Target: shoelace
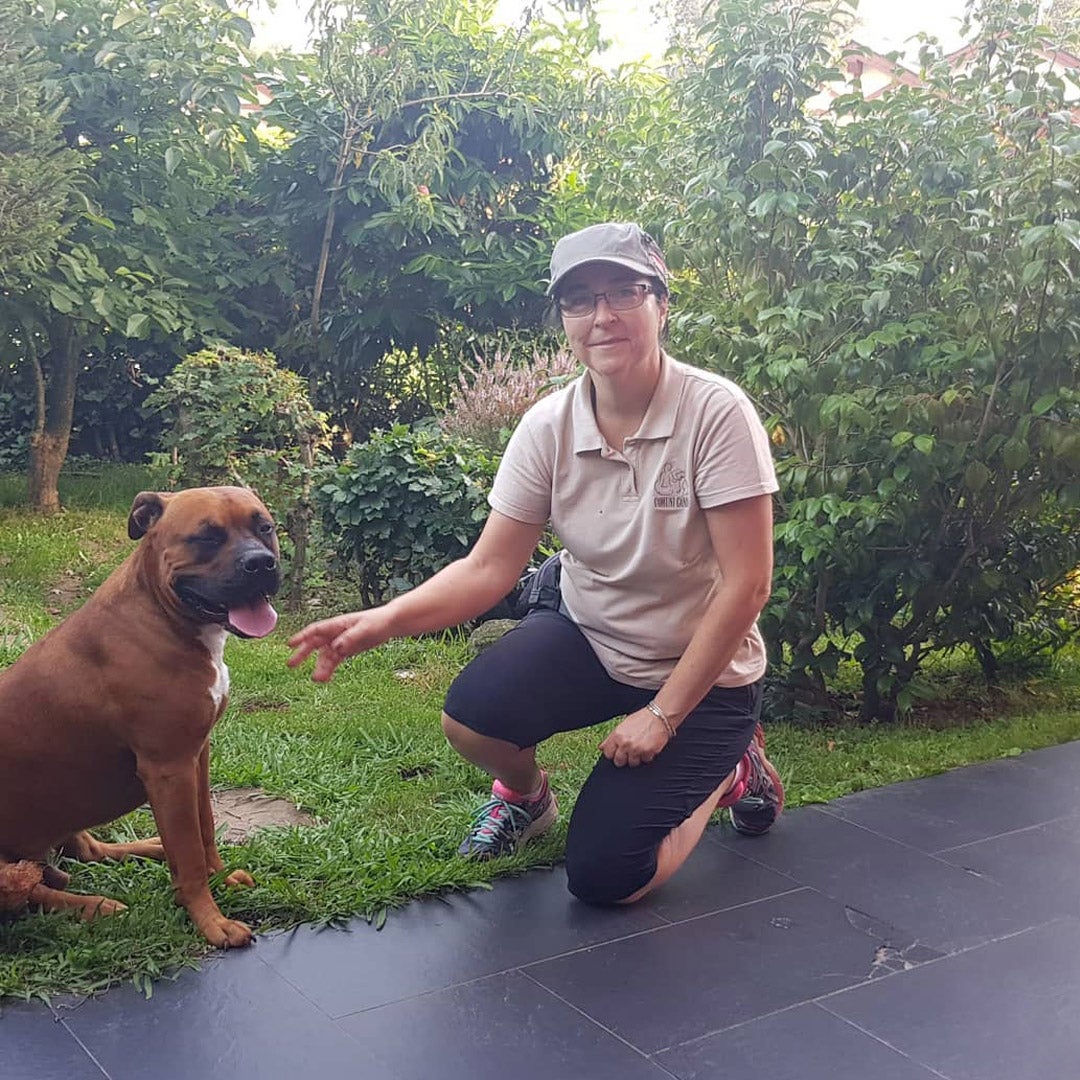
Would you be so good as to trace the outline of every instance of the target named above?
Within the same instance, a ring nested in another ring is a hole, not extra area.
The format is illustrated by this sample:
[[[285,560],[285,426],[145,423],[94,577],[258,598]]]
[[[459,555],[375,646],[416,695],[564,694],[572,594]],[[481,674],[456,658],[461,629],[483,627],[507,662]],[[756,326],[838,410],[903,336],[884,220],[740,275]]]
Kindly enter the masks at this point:
[[[473,828],[470,839],[487,846],[493,846],[500,839],[507,836],[512,837],[526,829],[532,821],[532,817],[523,806],[500,798],[493,798],[478,809],[473,820]]]
[[[751,767],[746,778],[746,789],[744,797],[761,797],[771,794],[773,786],[771,778],[761,762],[756,747],[751,746],[748,755]]]

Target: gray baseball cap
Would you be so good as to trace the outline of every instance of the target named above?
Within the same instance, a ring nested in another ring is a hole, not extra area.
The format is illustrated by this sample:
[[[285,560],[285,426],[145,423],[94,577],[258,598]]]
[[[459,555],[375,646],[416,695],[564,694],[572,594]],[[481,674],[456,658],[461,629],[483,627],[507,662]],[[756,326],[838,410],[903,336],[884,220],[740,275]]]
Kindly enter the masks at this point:
[[[564,277],[573,270],[588,263],[603,262],[615,263],[641,274],[659,279],[666,289],[668,282],[668,271],[663,255],[655,241],[635,223],[608,222],[589,226],[563,237],[555,244],[550,261],[550,282],[546,294],[552,295]]]

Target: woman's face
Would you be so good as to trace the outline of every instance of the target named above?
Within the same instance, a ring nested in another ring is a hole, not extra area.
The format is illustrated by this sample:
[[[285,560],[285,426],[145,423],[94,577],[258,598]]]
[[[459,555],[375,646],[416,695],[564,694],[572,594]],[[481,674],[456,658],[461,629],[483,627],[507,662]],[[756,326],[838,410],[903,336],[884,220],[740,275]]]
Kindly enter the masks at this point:
[[[652,283],[649,278],[615,264],[598,262],[579,267],[568,275],[559,290],[560,298],[581,297],[591,299],[597,294],[635,284],[650,285],[641,306],[626,310],[613,310],[605,297],[596,298],[594,309],[588,315],[572,316],[562,315],[562,323],[572,351],[580,362],[597,375],[614,376],[659,365],[660,353],[659,337],[667,316],[667,297],[657,297],[651,290]]]

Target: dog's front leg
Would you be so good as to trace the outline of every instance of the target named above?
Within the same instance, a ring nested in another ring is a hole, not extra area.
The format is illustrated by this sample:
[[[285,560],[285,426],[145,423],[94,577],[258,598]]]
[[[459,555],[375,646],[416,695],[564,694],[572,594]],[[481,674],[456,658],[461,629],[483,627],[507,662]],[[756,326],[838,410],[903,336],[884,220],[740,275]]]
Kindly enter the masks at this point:
[[[177,903],[184,907],[200,931],[210,944],[223,948],[245,946],[252,941],[252,931],[245,924],[225,917],[220,911],[208,888],[208,869],[199,812],[199,757],[178,762],[138,761],[137,772],[145,787],[165,851]]]
[[[198,760],[199,808],[199,820],[208,873],[212,875],[225,869],[216,844],[215,827],[210,795],[209,770],[210,745],[208,738],[204,743]],[[233,871],[224,878],[225,884],[232,886],[252,886],[256,883],[250,874],[243,870],[238,869]]]

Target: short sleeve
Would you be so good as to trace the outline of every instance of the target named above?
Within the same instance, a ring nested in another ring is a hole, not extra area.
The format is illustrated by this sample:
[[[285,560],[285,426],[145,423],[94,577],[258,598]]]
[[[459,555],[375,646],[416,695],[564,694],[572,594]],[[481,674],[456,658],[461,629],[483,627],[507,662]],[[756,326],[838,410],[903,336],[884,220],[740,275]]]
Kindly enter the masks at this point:
[[[716,385],[705,400],[695,447],[695,492],[699,506],[706,509],[778,490],[778,486],[767,433],[750,400],[739,387],[726,382]]]
[[[512,435],[501,460],[488,500],[491,507],[500,513],[515,520],[530,524],[545,524],[550,517],[551,509],[553,465],[551,450],[546,454],[533,429],[532,417],[527,412]]]

